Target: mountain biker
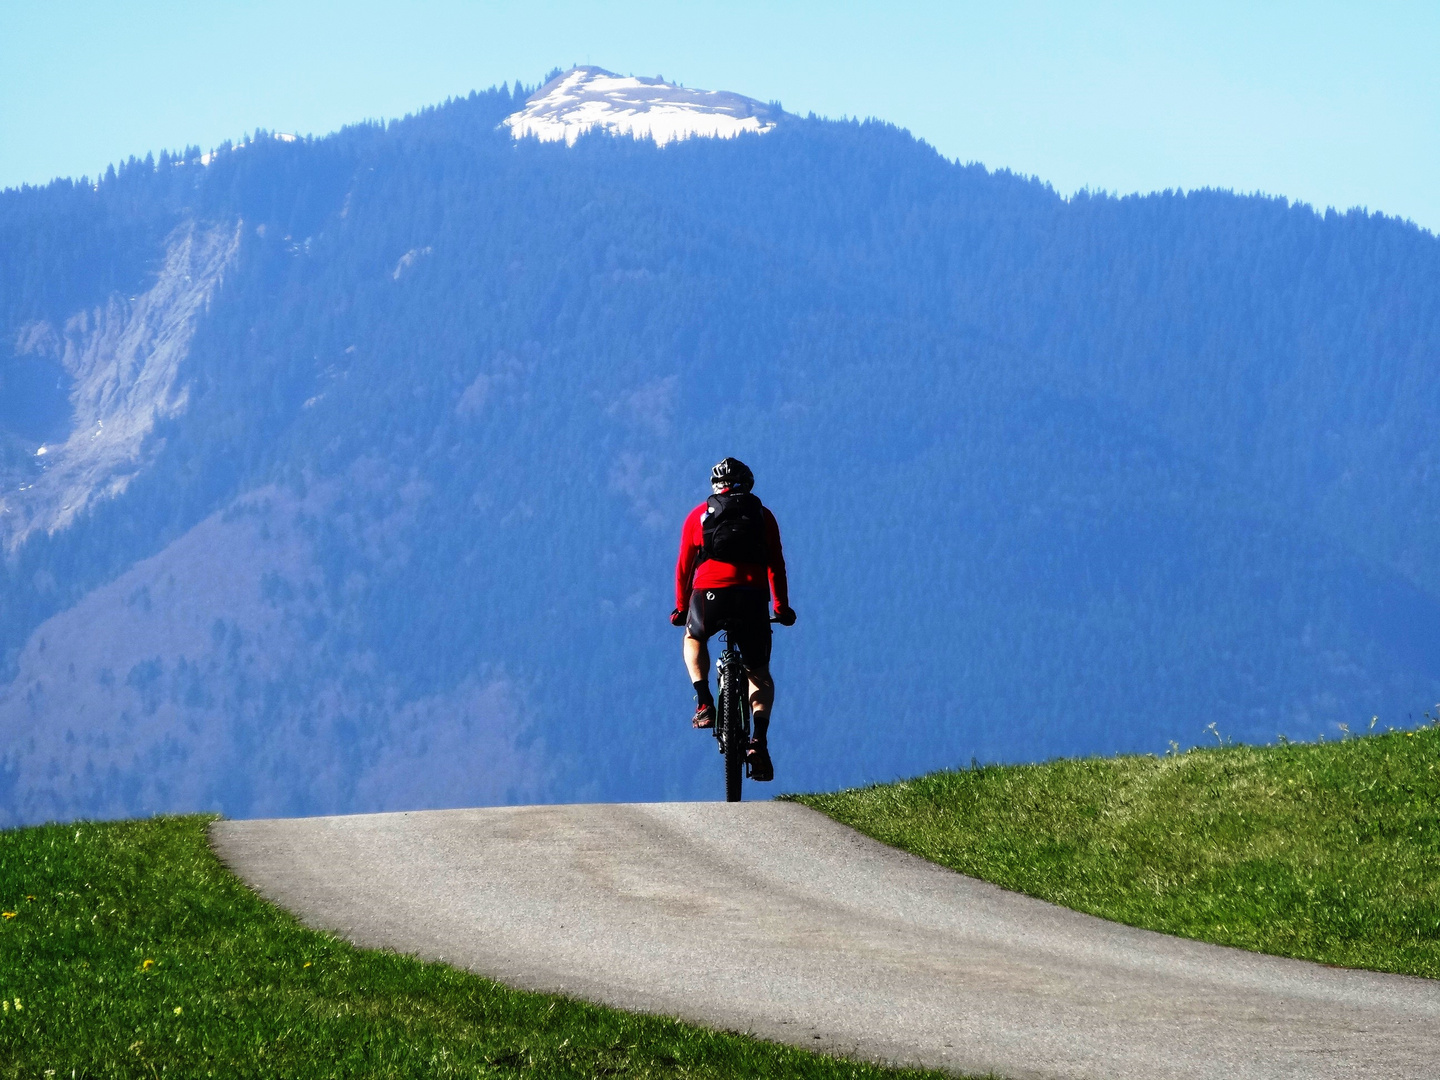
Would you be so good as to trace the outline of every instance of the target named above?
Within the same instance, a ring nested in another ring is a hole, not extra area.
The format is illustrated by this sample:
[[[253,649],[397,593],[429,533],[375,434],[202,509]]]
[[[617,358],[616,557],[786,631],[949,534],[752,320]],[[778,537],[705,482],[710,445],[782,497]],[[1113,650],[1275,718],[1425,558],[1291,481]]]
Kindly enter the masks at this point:
[[[714,698],[708,684],[708,639],[727,623],[731,642],[739,650],[748,674],[754,734],[746,753],[752,780],[773,780],[773,767],[766,742],[775,689],[769,671],[772,641],[766,601],[772,598],[776,621],[790,627],[797,617],[788,604],[788,586],[778,525],[772,513],[752,494],[753,472],[739,460],[727,457],[711,470],[712,497],[692,510],[684,523],[676,571],[676,606],[670,617],[674,626],[685,626],[684,659],[698,699],[691,726],[698,729],[712,728],[716,718]]]

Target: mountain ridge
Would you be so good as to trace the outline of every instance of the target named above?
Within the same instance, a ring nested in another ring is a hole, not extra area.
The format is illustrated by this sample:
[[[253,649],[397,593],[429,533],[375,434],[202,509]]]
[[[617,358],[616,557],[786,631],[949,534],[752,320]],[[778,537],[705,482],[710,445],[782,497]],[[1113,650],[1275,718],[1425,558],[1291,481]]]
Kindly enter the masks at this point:
[[[791,118],[761,139],[517,141],[502,124],[532,92],[476,94],[393,124],[357,126],[317,141],[259,140],[200,169],[131,164],[93,188],[65,183],[0,196],[0,376],[0,394],[64,374],[52,358],[19,349],[23,331],[148,292],[178,227],[240,238],[175,372],[185,410],[157,417],[126,490],[9,552],[0,589],[0,813],[7,819],[217,807],[233,814],[312,813],[538,799],[693,798],[714,788],[714,753],[683,730],[688,694],[668,613],[677,525],[722,455],[750,462],[785,534],[800,624],[777,635],[776,757],[782,789],[857,783],[964,762],[1193,744],[1215,725],[1232,738],[1301,737],[1427,709],[1440,691],[1440,662],[1424,631],[1440,614],[1440,567],[1423,538],[1440,500],[1425,418],[1438,406],[1424,366],[1440,340],[1440,244],[1416,228],[1370,214],[1321,215],[1279,200],[1209,193],[1063,199],[1038,181],[953,163],[890,125]],[[22,415],[0,408],[3,496],[35,476],[35,431],[56,390]],[[168,574],[191,584],[173,602],[188,632],[171,635],[152,612]],[[125,643],[106,684],[98,661],[111,640]],[[219,583],[207,586],[200,552],[214,549]],[[148,583],[152,615],[126,602]]]

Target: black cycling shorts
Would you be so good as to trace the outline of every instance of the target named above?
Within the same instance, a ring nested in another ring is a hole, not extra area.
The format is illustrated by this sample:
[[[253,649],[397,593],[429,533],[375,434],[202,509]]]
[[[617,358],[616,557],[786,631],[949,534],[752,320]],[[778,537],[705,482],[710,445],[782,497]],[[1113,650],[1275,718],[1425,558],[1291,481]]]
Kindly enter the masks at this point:
[[[686,624],[688,636],[703,642],[722,629],[728,629],[730,643],[738,649],[747,668],[756,673],[767,673],[771,655],[772,637],[768,607],[769,593],[767,589],[743,586],[732,587],[692,590]]]

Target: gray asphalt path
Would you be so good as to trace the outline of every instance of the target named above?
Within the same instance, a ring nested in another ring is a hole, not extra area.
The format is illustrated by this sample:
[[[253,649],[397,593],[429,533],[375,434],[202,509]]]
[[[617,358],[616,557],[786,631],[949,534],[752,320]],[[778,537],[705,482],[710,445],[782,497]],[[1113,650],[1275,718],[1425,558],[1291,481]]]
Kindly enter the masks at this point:
[[[358,942],[448,962],[517,986],[552,991],[847,1055],[1003,1076],[1155,1080],[1162,1078],[1440,1078],[1440,982],[1327,968],[1195,943],[1112,924],[998,889],[873,842],[802,806],[782,803],[690,803],[506,808],[216,823],[211,838],[222,859],[262,894],[305,920]]]

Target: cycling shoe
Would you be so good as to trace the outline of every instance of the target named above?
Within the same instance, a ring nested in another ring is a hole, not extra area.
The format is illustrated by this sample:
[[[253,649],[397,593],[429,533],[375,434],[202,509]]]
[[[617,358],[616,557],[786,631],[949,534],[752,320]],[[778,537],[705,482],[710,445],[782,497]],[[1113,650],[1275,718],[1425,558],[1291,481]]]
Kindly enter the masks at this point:
[[[767,782],[773,780],[774,774],[773,765],[766,744],[752,739],[746,755],[747,773],[750,779],[760,782]]]
[[[709,704],[700,704],[697,708],[692,719],[692,727],[696,729],[710,729],[714,727],[716,715],[715,708]]]

